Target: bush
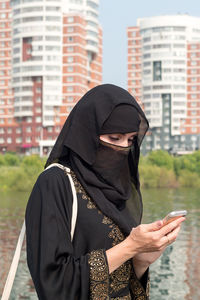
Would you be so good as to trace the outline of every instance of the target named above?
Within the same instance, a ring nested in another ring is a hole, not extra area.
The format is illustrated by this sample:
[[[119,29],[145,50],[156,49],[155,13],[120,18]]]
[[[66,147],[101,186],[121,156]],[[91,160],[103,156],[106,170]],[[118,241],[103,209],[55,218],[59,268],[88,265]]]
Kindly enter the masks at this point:
[[[153,165],[147,164],[149,165],[146,165],[140,166],[140,176],[141,186],[145,188],[160,188],[173,187],[177,187],[178,183],[177,182],[176,177],[173,171],[174,170],[169,170],[165,168],[163,168]]]
[[[37,155],[32,155],[28,156],[25,156],[22,161],[22,165],[24,166],[31,167],[36,167],[40,168],[43,167],[43,162],[41,158]]]
[[[139,168],[140,175],[140,179],[141,187],[148,188],[154,188],[158,187],[158,183],[160,174],[160,168],[156,166],[148,165],[144,165]]]
[[[200,179],[198,174],[193,172],[191,172],[188,170],[183,170],[180,175],[178,180],[180,185],[180,186],[185,187],[192,187],[199,188],[200,186]]]
[[[169,170],[165,168],[160,168],[160,174],[158,182],[158,187],[163,188],[173,188],[178,187],[178,182],[176,178],[176,176],[173,170]]]
[[[6,165],[5,164],[4,157],[1,153],[0,155],[0,166]]]
[[[18,191],[31,191],[32,188],[39,174],[44,168],[44,160],[40,159],[40,157],[35,155],[27,156],[20,160],[20,158],[16,155],[10,153],[0,156],[0,167],[0,190],[5,190],[5,191],[9,190]],[[6,166],[5,164],[6,161]]]
[[[161,167],[165,167],[167,169],[173,169],[173,158],[168,152],[161,150],[156,150],[158,151],[153,151],[148,154],[147,158],[147,162],[149,162],[151,164]]]
[[[8,153],[4,154],[4,159],[5,165],[12,166],[17,166],[21,163],[20,162],[19,156],[13,153]]]

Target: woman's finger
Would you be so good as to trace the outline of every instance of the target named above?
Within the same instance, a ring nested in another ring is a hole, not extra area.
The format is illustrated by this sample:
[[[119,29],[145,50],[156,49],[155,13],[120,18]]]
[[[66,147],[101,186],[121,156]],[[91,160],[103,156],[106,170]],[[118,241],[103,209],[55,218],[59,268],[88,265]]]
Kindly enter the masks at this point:
[[[171,232],[163,237],[162,240],[166,246],[167,246],[173,243],[173,241],[174,243],[178,235],[181,228],[181,226],[176,227],[172,232]]]
[[[163,225],[163,221],[161,220],[157,220],[159,221],[156,221],[152,223],[146,224],[142,224],[138,226],[141,226],[143,231],[145,232],[149,232],[156,231],[161,229]]]
[[[181,217],[177,219],[168,224],[163,226],[160,230],[161,235],[165,236],[166,235],[172,231],[177,227],[181,225],[180,224],[185,220],[185,217]]]

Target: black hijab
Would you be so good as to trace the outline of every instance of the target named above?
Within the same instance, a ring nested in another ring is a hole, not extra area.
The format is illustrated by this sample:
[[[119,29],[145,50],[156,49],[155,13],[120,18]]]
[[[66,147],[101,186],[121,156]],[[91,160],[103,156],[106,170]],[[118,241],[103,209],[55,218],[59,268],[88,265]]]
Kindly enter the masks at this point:
[[[46,167],[52,163],[58,161],[71,167],[80,182],[100,210],[117,224],[125,234],[129,234],[132,227],[136,226],[140,223],[142,215],[142,205],[138,172],[138,167],[141,142],[148,128],[148,122],[142,110],[135,99],[125,90],[114,85],[108,84],[104,84],[96,87],[87,92],[75,106],[70,114],[63,127],[52,150],[45,166]],[[105,143],[100,142],[99,137],[101,134],[114,133],[127,133],[138,131],[138,133],[129,152],[125,151],[127,149],[114,149]],[[99,166],[99,158],[104,157],[103,162],[109,157],[110,166],[114,168],[105,174],[105,169]],[[132,215],[125,218],[123,214],[126,210],[125,205],[128,198],[132,209]],[[125,180],[119,182],[119,177]],[[113,177],[116,174],[120,175]]]

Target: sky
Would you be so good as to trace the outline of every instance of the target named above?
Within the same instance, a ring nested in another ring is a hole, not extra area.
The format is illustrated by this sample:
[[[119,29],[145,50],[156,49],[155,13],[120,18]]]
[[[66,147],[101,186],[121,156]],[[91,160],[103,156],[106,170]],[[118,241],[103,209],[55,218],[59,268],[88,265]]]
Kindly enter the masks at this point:
[[[180,14],[188,14],[192,16],[200,17],[200,0],[136,0],[138,1],[130,0],[100,0],[100,22],[103,29],[103,83],[113,83],[127,89],[127,46],[126,29],[130,26],[136,26],[137,19],[140,18],[153,16],[171,14],[169,15]]]

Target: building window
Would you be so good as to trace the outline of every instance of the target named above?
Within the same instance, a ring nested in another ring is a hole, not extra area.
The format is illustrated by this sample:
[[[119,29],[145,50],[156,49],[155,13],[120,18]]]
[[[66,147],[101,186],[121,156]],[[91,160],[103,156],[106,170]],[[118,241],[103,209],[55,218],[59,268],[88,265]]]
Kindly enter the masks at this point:
[[[53,128],[51,127],[47,127],[47,132],[51,133],[52,131],[53,133]]]
[[[21,128],[16,128],[16,133],[19,134],[23,131],[22,130]]]
[[[31,123],[32,121],[32,117],[27,117],[26,119],[27,123]]]
[[[68,86],[67,88],[67,92],[73,92],[73,87],[72,86]]]
[[[26,142],[29,143],[31,142],[31,137],[26,137]]]
[[[67,82],[73,82],[73,78],[74,77],[71,76],[67,77]]]
[[[73,37],[68,37],[67,40],[69,42],[73,42]]]
[[[70,23],[74,22],[74,18],[72,17],[68,17],[68,23]]]
[[[37,103],[41,103],[41,97],[37,97],[36,100]]]
[[[29,133],[31,132],[31,127],[26,127],[26,132]]]
[[[39,132],[43,129],[39,126],[37,128],[36,126],[36,131]]]
[[[67,96],[67,101],[69,102],[73,102],[73,96],[69,96],[68,98]]]
[[[37,113],[41,113],[41,108],[40,107],[36,107],[36,111]]]
[[[191,115],[197,115],[197,111],[196,110],[193,110],[191,111]],[[192,120],[193,121],[193,120]],[[196,120],[195,120],[196,121]],[[195,122],[196,123],[196,122]]]
[[[162,62],[160,61],[154,61],[153,64],[153,81],[161,81],[162,79]]]
[[[12,132],[12,128],[8,128],[7,131],[8,134],[11,134]]]
[[[71,66],[67,67],[67,72],[73,72],[73,68],[74,67]]]
[[[7,143],[10,144],[12,143],[12,138],[8,137],[7,139]]]
[[[74,27],[68,27],[67,30],[68,33],[70,33],[74,31]]]
[[[69,63],[73,62],[74,58],[71,56],[70,55],[67,59],[68,64]]]
[[[17,145],[18,144],[22,142],[22,141],[21,137],[17,137],[16,140]]]
[[[191,130],[193,132],[197,132],[197,128],[196,127],[192,127]]]
[[[67,47],[67,51],[69,52],[73,52],[74,50],[74,48],[72,47]]]
[[[192,119],[191,122],[192,124],[196,124],[197,122],[197,120],[196,119]]]
[[[36,123],[40,123],[41,121],[41,117],[37,116],[39,117],[36,117]]]

